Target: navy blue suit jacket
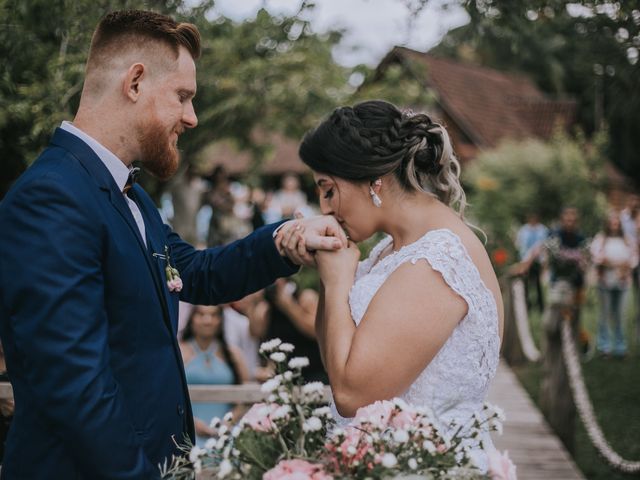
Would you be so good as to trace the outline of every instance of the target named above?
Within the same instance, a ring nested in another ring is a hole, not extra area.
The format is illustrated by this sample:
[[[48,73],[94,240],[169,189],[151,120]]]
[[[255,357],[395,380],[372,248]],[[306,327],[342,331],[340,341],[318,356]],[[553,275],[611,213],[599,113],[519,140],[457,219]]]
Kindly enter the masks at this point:
[[[133,193],[145,221],[146,247],[124,198],[104,164],[82,140],[58,128],[49,147],[17,181],[0,205],[0,333],[15,397],[15,414],[7,442],[1,477],[9,479],[130,479],[158,477],[158,464],[176,451],[173,443],[195,435],[183,365],[176,338],[179,299],[196,304],[217,304],[238,299],[298,270],[278,254],[271,235],[276,225],[266,226],[246,238],[220,248],[196,250],[163,224],[150,197],[137,185]],[[185,285],[180,294],[167,290],[164,260],[151,254],[163,253],[166,245]]]

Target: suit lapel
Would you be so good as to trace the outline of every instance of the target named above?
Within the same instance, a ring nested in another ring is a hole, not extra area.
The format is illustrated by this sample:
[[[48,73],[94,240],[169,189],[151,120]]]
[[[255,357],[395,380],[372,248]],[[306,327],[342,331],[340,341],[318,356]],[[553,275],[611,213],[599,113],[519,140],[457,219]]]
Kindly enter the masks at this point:
[[[163,308],[165,324],[174,336],[176,329],[172,328],[172,320],[167,303],[168,292],[166,290],[166,282],[163,281],[164,275],[158,276],[158,263],[146,247],[132,213],[122,193],[117,186],[113,177],[104,164],[96,154],[85,142],[74,135],[62,129],[57,128],[51,143],[67,150],[79,161],[97,183],[98,187],[108,195],[110,202],[127,224],[137,243],[144,257],[154,282],[155,289]],[[145,221],[145,228],[153,230],[153,222],[146,209],[139,200],[138,205]],[[148,234],[148,240],[154,238],[155,234]],[[152,250],[162,254],[161,250]],[[158,248],[154,244],[152,248]]]
[[[153,212],[150,211],[147,202],[141,201],[137,193],[137,186],[132,189],[134,197],[139,200],[136,202],[139,207],[145,222],[147,244],[149,249],[147,253],[147,258],[150,262],[159,295],[162,299],[165,313],[173,333],[177,332],[177,318],[170,314],[173,311],[171,303],[172,296],[168,289],[165,269],[167,265],[167,260],[161,257],[154,257],[153,252],[165,256],[165,244],[162,240],[164,237],[164,233],[158,230],[158,223],[153,221]]]

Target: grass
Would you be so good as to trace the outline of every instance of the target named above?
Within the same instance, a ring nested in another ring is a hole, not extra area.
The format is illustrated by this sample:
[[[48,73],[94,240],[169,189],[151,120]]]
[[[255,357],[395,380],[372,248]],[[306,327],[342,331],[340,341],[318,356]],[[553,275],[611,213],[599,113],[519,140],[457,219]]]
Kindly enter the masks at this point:
[[[625,359],[606,359],[596,355],[582,363],[584,377],[597,418],[607,440],[614,450],[626,460],[640,461],[640,349],[633,320],[637,317],[637,299],[631,294],[627,294],[625,314],[626,331],[629,353]],[[588,437],[582,422],[578,418],[576,424],[574,460],[587,479],[594,480],[626,480],[640,477],[615,472],[598,454]],[[514,368],[514,371],[534,402],[538,403],[540,387],[543,373],[541,364],[529,364]],[[591,343],[595,341],[598,312],[597,294],[592,290],[588,294],[587,301],[582,311],[582,326],[589,334]],[[542,332],[540,312],[532,311],[530,317],[533,337],[539,346]]]

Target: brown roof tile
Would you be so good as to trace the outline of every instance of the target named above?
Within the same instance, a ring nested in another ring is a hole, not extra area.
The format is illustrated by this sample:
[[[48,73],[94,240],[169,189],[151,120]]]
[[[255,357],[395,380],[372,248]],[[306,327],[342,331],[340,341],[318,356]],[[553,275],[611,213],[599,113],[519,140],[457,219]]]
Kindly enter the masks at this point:
[[[494,147],[504,138],[524,138],[532,136],[547,138],[552,132],[557,122],[566,127],[572,121],[576,103],[572,101],[552,101],[538,89],[529,78],[518,74],[501,72],[490,68],[439,57],[397,46],[388,54],[383,63],[403,58],[418,62],[426,67],[425,83],[435,91],[438,101],[443,109],[466,135],[479,147]]]

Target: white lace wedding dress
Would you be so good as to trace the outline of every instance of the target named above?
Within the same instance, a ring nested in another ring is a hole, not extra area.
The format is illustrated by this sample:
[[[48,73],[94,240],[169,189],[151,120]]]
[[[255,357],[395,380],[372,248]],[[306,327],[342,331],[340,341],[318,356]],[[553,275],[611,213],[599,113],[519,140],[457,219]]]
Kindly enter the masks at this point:
[[[374,295],[396,268],[407,262],[415,263],[423,259],[427,261],[433,269],[441,273],[446,283],[468,303],[468,313],[460,322],[436,356],[401,397],[408,403],[415,406],[427,406],[432,410],[444,429],[452,420],[463,424],[476,412],[481,410],[491,381],[498,365],[500,344],[497,306],[493,294],[485,285],[459,237],[447,229],[431,230],[418,240],[379,260],[379,256],[392,242],[392,237],[386,237],[374,247],[368,258],[359,263],[349,298],[351,313],[356,325],[360,323]],[[487,462],[486,455],[479,446],[471,452],[473,459],[482,470],[486,470]],[[345,425],[350,420],[340,416],[332,405],[334,415],[340,425]],[[492,448],[490,439],[487,434],[483,440],[486,448]],[[428,312],[429,305],[425,303],[424,308]]]

